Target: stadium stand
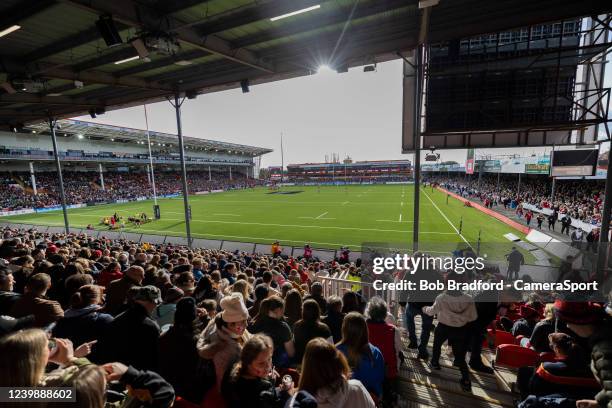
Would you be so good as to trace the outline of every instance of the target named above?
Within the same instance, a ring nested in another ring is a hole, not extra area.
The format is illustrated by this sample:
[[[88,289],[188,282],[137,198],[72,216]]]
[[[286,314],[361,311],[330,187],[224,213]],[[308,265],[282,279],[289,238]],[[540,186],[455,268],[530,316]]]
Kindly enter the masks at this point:
[[[566,214],[575,219],[597,226],[601,224],[601,215],[604,185],[603,181],[595,180],[578,181],[568,180],[557,180],[554,198],[550,196],[551,186],[548,178],[524,178],[521,182],[519,187],[515,177],[511,181],[507,177],[501,179],[498,186],[496,175],[484,175],[479,183],[477,177],[467,181],[464,176],[442,176],[430,175],[426,180],[431,183],[435,183],[466,198],[476,199],[481,201],[486,207],[512,209],[523,218],[529,211],[523,208],[522,204],[529,204],[541,209],[549,209],[555,212],[559,221]],[[537,221],[534,216],[533,225]]]
[[[158,195],[163,196],[181,193],[181,178],[177,154],[172,152],[175,144],[173,135],[151,131],[148,139],[145,130],[124,128],[76,120],[61,120],[60,124],[62,129],[59,155],[63,164],[63,179],[67,205],[100,203],[148,198],[153,196],[149,163],[152,159],[155,167],[154,176]],[[53,154],[44,124],[34,124],[15,132],[0,131],[0,159],[4,163],[0,177],[0,213],[26,209],[54,207],[61,204],[60,191],[56,170],[52,166]],[[185,137],[188,189],[191,193],[252,187],[261,183],[255,179],[257,157],[272,150],[268,149],[190,137]],[[146,140],[151,141],[151,160],[149,152]]]
[[[121,200],[133,200],[152,197],[152,189],[145,172],[137,173],[106,173],[104,177],[105,189],[100,186],[99,174],[94,172],[65,172],[63,176],[65,191],[68,204],[100,203]],[[5,211],[18,210],[28,208],[41,208],[57,206],[61,203],[55,174],[51,172],[41,172],[36,174],[37,194],[33,193],[28,174],[15,172],[1,175],[0,188],[0,210]],[[262,184],[259,180],[247,179],[239,175],[233,176],[241,179],[230,180],[226,174],[212,173],[215,180],[209,180],[209,172],[190,171],[188,175],[189,179],[188,183],[189,191],[198,192],[214,190],[224,190],[251,187]],[[157,192],[160,196],[178,194],[181,190],[180,173],[176,171],[158,172],[155,177]]]
[[[579,406],[606,406],[609,400],[607,369],[610,363],[612,315],[601,303],[565,301],[548,292],[490,302],[466,294],[443,292],[429,302],[400,296],[396,299],[373,296],[360,280],[360,260],[346,263],[258,253],[233,252],[95,238],[82,234],[63,235],[4,227],[0,244],[0,350],[5,357],[0,362],[0,385],[14,387],[64,385],[75,386],[77,395],[99,398],[103,389],[94,389],[89,381],[104,374],[121,383],[108,385],[113,389],[132,388],[129,395],[118,393],[115,398],[135,402],[145,395],[157,406],[210,406],[285,406],[303,406],[316,400],[319,407],[434,406],[443,403],[449,406],[511,407],[517,399],[520,407],[545,406],[563,407],[584,400]],[[402,326],[419,311],[436,314],[434,336],[419,336],[427,345],[417,343],[422,324]],[[330,291],[329,278],[357,286],[357,292]],[[461,296],[474,311],[466,314],[444,298]],[[532,348],[546,342],[552,352],[538,356]],[[454,360],[439,346],[449,337]],[[339,333],[339,342],[334,346],[331,333]],[[43,329],[53,333],[50,341]],[[32,355],[24,365],[23,355]],[[556,323],[541,331],[553,319]],[[437,360],[427,361],[434,352]]]
[[[387,182],[408,181],[412,176],[410,160],[367,161],[355,162],[348,158],[342,163],[319,163],[291,164],[287,166],[287,174],[288,180],[292,182],[305,183],[311,182],[324,183],[339,181],[346,182]]]

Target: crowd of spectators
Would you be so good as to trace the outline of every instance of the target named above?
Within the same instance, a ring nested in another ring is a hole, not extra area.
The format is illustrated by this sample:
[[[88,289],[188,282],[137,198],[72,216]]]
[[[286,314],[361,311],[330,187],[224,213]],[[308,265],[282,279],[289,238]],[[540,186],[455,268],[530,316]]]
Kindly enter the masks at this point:
[[[409,341],[408,348],[418,350],[418,358],[429,361],[431,370],[448,370],[440,362],[443,342],[447,342],[452,351],[451,364],[460,370],[460,384],[466,392],[471,385],[469,368],[479,372],[493,374],[495,370],[483,361],[482,350],[486,346],[496,349],[494,367],[516,369],[517,376],[512,388],[516,395],[515,406],[522,408],[595,408],[612,406],[612,317],[612,291],[608,297],[608,303],[603,303],[592,293],[577,294],[547,291],[543,292],[521,293],[511,290],[499,292],[465,292],[454,288],[440,291],[422,291],[406,294],[400,299],[405,305],[405,318]],[[406,272],[404,279],[424,279],[430,282],[448,280],[459,282],[469,282],[465,275],[449,271],[442,273],[415,270]],[[421,315],[422,323],[420,333],[414,323],[415,315]],[[428,346],[433,323],[433,347]]]
[[[73,172],[65,171],[63,175],[63,179],[67,204],[78,204],[96,202],[105,202],[117,200],[133,200],[140,197],[152,197],[153,191],[147,173],[140,173],[108,172],[104,173],[104,190],[98,172]],[[29,174],[23,173],[0,173],[0,210],[8,211],[29,208],[39,208],[60,205],[61,201],[56,172],[36,172],[36,180],[37,194],[34,194]],[[231,181],[228,174],[212,173],[210,181],[208,171],[189,171],[187,176],[188,182],[188,191],[192,193],[203,191],[252,187],[261,183],[257,180],[247,179],[244,174],[234,174]],[[181,176],[179,172],[160,172],[155,173],[156,190],[158,195],[168,195],[182,192]]]
[[[324,297],[320,276],[330,275],[359,277],[360,261],[348,262],[347,258],[324,262],[310,256],[295,258],[282,255],[252,254],[123,241],[77,235],[49,234],[7,228],[0,233],[0,375],[0,386],[74,386],[78,395],[101,404],[77,404],[73,407],[97,407],[110,400],[137,403],[139,398],[159,407],[168,407],[177,398],[182,406],[239,407],[353,407],[396,406],[396,382],[401,358],[400,331],[389,319],[388,305],[376,296],[366,303],[360,294],[350,291],[341,296]],[[104,384],[95,384],[91,378],[97,378]]]
[[[73,386],[78,400],[72,407],[130,406],[183,407],[398,407],[397,384],[403,360],[400,331],[386,301],[376,296],[367,299],[360,286],[361,260],[340,259],[324,262],[312,257],[286,257],[279,250],[269,255],[112,240],[72,234],[53,234],[5,228],[0,237],[0,387]],[[491,297],[452,289],[439,292],[405,292],[399,297],[410,342],[407,348],[418,350],[418,358],[428,361],[432,370],[449,369],[441,363],[443,343],[448,342],[460,373],[460,386],[467,392],[471,391],[470,369],[487,373],[494,371],[481,358],[483,341],[498,344],[498,363],[524,361],[524,353],[548,353],[547,357],[519,366],[516,389],[521,398],[520,407],[611,407],[612,393],[612,307],[593,302],[564,300],[554,293]],[[321,276],[343,276],[355,283],[351,292],[325,297]],[[437,278],[461,281],[463,275],[448,270]],[[514,349],[511,357],[503,349],[502,334]],[[422,317],[420,338],[413,320],[417,314]],[[428,345],[433,322],[433,348]],[[428,271],[427,280],[436,278]],[[425,277],[416,270],[413,276]]]
[[[466,198],[477,199],[481,201],[488,207],[503,206],[507,208],[520,209],[522,203],[527,203],[535,206],[540,209],[550,209],[558,214],[561,219],[566,213],[573,218],[589,224],[600,225],[604,191],[604,181],[590,180],[556,180],[554,197],[551,201],[552,186],[550,180],[546,177],[523,177],[519,185],[517,177],[501,177],[498,185],[498,176],[494,174],[483,175],[479,182],[478,174],[469,176],[463,175],[454,176],[444,175],[427,175],[426,180],[433,183],[437,183],[451,191],[455,192]]]

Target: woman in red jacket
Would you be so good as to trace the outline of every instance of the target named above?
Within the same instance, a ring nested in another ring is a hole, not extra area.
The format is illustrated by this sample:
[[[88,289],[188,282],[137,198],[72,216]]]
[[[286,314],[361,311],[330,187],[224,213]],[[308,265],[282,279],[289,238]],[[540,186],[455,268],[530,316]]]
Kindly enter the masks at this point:
[[[106,288],[113,280],[119,279],[123,277],[123,273],[121,271],[121,265],[117,262],[111,262],[100,274],[97,280],[97,284]]]

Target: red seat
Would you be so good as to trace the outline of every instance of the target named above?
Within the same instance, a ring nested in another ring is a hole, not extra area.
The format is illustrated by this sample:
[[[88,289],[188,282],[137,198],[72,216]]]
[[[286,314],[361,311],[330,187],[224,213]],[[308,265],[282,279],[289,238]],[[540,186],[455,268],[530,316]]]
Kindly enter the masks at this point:
[[[528,366],[535,366],[539,364],[540,360],[540,355],[536,351],[513,344],[503,344],[497,347],[496,352],[495,365],[511,368],[518,368]]]
[[[497,347],[501,345],[508,344],[517,344],[516,338],[510,333],[505,331],[499,330],[493,331],[492,329],[488,329],[488,337],[494,336],[494,343],[493,347]],[[483,343],[483,347],[489,347],[486,338]]]

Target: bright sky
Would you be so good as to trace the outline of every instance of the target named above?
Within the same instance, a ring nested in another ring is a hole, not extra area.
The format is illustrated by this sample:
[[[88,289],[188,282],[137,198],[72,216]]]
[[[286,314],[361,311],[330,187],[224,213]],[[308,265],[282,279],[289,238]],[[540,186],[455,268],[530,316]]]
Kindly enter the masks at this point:
[[[378,64],[376,72],[363,73],[362,68],[354,68],[343,74],[331,72],[250,87],[250,93],[243,94],[240,89],[198,96],[196,100],[185,100],[182,110],[183,135],[271,148],[275,151],[262,157],[262,167],[281,164],[280,136],[283,132],[285,165],[293,163],[323,162],[327,154],[338,153],[341,160],[348,155],[354,160],[412,159],[412,155],[401,155],[402,64],[401,60]],[[142,106],[107,113],[95,119],[86,116],[79,119],[145,129],[145,120]],[[176,133],[175,111],[167,101],[148,106],[150,130]],[[478,150],[475,154],[536,154],[551,150],[550,148],[529,148],[525,149],[498,149]],[[452,160],[465,163],[466,150],[440,151],[442,160]],[[612,75],[606,75],[605,87],[612,85]]]
[[[281,164],[280,136],[283,132],[284,163],[323,162],[326,154],[338,153],[342,159],[347,155],[356,160],[410,159],[401,153],[402,64],[399,60],[386,63],[378,64],[377,72],[364,73],[362,68],[356,68],[342,74],[331,72],[250,87],[250,93],[243,94],[240,89],[198,96],[196,100],[185,100],[182,111],[183,135],[272,148],[275,152],[262,156],[262,167]],[[145,129],[145,120],[142,106],[116,111],[111,111],[95,119],[85,116],[79,119]],[[175,111],[167,101],[148,106],[149,126],[151,130],[176,133]]]

